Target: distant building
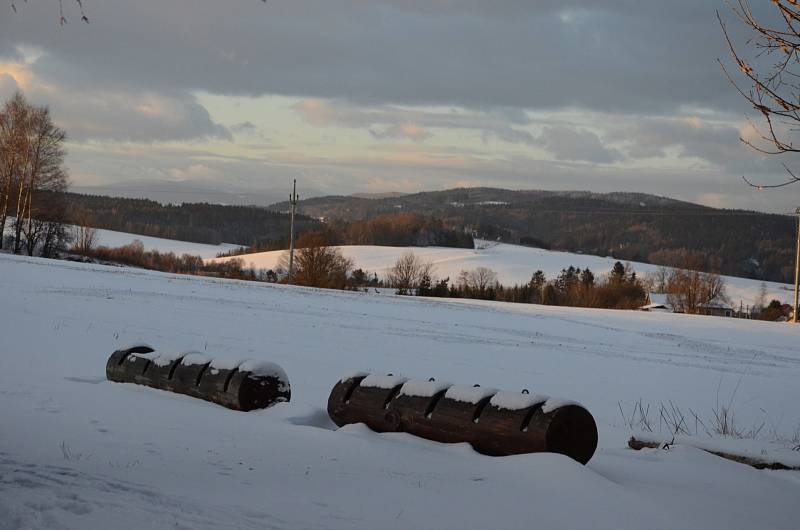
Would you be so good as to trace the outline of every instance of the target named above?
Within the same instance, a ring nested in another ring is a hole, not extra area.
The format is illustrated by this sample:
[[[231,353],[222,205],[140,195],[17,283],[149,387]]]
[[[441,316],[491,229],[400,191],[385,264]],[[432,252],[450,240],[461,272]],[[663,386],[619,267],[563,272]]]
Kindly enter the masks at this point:
[[[706,303],[698,305],[698,313],[704,315],[716,316],[731,317],[734,315],[734,309],[728,304],[722,300],[715,298]]]
[[[667,303],[667,294],[651,293],[647,293],[647,304],[638,308],[640,310],[644,311],[663,312],[674,312],[673,308]]]
[[[728,317],[733,317],[735,313],[734,309],[724,301],[716,298],[708,302],[697,306],[698,308],[697,314],[704,315]],[[638,308],[638,310],[656,312],[667,312],[672,313],[677,311],[667,302],[667,294],[653,293],[647,293],[647,304]]]

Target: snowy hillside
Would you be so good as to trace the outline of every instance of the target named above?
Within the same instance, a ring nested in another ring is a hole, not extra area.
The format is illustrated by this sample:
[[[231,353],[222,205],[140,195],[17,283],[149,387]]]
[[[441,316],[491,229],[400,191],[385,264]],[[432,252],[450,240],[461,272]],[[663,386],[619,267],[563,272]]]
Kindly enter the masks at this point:
[[[205,259],[212,258],[222,252],[226,252],[241,247],[238,245],[223,243],[219,245],[196,243],[153,237],[102,229],[97,229],[96,244],[111,247],[117,247],[129,244],[135,240],[142,241],[145,250],[154,250],[160,252],[172,252],[178,255],[187,254],[199,256]]]
[[[641,399],[654,405],[670,401],[707,419],[718,402],[731,402],[737,424],[746,427],[765,423],[760,440],[747,445],[797,456],[768,442],[789,437],[800,424],[800,327],[711,317],[370,295],[165,274],[140,270],[0,255],[0,480],[0,528],[155,528],[396,529],[421,528],[770,529],[796,529],[800,471],[759,471],[686,446],[632,451],[624,446],[630,433],[618,411]],[[340,376],[353,370],[387,372],[559,396],[580,401],[595,415],[600,435],[598,451],[586,467],[555,453],[496,458],[479,455],[466,445],[443,445],[402,434],[375,434],[359,424],[335,431],[324,410],[330,389]],[[292,402],[254,413],[236,412],[182,395],[105,381],[105,362],[114,349],[143,341],[165,351],[191,351],[275,361],[285,369],[292,383]]]
[[[213,258],[220,253],[240,248],[239,245],[224,243],[217,245],[197,243],[154,237],[103,229],[96,229],[95,246],[119,247],[130,244],[135,240],[141,241],[145,250],[153,250],[164,253],[171,252],[179,255],[188,254],[206,259]],[[6,235],[12,235],[13,218],[9,218],[4,231]],[[70,227],[74,234],[75,227]]]
[[[487,267],[495,271],[500,282],[507,285],[526,283],[537,269],[543,271],[549,279],[555,278],[561,270],[571,265],[582,269],[587,267],[597,273],[609,272],[617,260],[590,255],[567,253],[507,244],[496,244],[487,248],[474,250],[453,248],[425,247],[340,246],[345,256],[352,258],[356,266],[377,274],[382,277],[400,255],[407,251],[412,251],[424,260],[434,262],[435,274],[440,278],[449,277],[451,281],[456,279],[461,271],[483,267]],[[742,278],[725,277],[727,286],[726,291],[731,303],[738,308],[740,301],[744,306],[753,304],[759,292],[761,282]],[[274,269],[283,251],[271,251],[238,256],[248,265],[263,269]],[[774,298],[789,304],[792,297],[791,286],[765,281],[768,291],[768,301]],[[633,269],[640,275],[658,269],[655,265],[632,262]]]

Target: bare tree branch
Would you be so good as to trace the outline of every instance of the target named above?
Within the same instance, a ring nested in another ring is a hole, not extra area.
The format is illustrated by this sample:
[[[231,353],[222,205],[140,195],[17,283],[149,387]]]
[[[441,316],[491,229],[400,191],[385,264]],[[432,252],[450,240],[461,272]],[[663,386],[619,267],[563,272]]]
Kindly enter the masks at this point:
[[[716,15],[733,61],[750,86],[744,89],[722,61],[718,59],[725,76],[738,93],[757,111],[763,120],[763,129],[748,121],[756,135],[756,140],[740,137],[741,142],[755,151],[767,155],[777,155],[800,152],[800,148],[793,143],[792,135],[800,125],[800,2],[796,0],[772,0],[779,19],[777,26],[764,24],[753,12],[747,0],[726,0],[731,12],[740,23],[754,35],[744,43],[753,53],[753,60],[747,59],[736,47],[721,14],[717,11]],[[756,183],[744,176],[743,179],[747,184],[759,190],[783,187],[800,180],[784,163],[789,179],[779,184]],[[775,62],[770,65],[766,64],[767,57],[776,56]]]

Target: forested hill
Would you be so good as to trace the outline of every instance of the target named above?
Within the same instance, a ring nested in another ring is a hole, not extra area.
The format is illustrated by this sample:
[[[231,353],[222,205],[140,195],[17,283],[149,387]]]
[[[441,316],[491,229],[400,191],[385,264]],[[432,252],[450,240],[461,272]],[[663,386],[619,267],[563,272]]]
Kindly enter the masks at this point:
[[[487,188],[463,188],[382,198],[332,196],[301,200],[300,211],[311,216],[349,220],[368,219],[390,212],[418,212],[441,219],[446,226],[458,230],[472,230],[482,237],[560,250],[677,266],[695,266],[725,274],[785,282],[793,281],[795,222],[793,217],[738,210],[723,210],[657,196],[635,193],[616,193],[521,191]],[[273,208],[283,208],[286,204],[278,203]]]
[[[112,197],[66,193],[65,200],[74,219],[79,211],[88,214],[88,224],[95,227],[157,237],[202,243],[218,244],[224,242],[246,246],[258,241],[288,239],[290,219],[288,214],[253,206],[233,206],[202,203],[185,203],[178,205],[164,205],[153,200]],[[322,226],[320,222],[304,215],[298,215],[295,220],[298,231],[318,229]]]
[[[67,193],[62,196],[70,212],[69,216],[74,222],[100,228],[158,237],[210,244],[231,243],[249,247],[251,251],[288,248],[290,217],[276,208],[270,209],[251,206],[229,206],[204,203],[163,204],[151,200],[98,196]],[[295,219],[296,234],[311,231],[322,232],[330,244],[386,245],[395,246],[440,246],[474,248],[472,235],[446,228],[441,221],[426,215],[402,212],[391,212],[365,221],[348,221],[332,220],[324,223],[317,219],[304,215],[297,215]]]

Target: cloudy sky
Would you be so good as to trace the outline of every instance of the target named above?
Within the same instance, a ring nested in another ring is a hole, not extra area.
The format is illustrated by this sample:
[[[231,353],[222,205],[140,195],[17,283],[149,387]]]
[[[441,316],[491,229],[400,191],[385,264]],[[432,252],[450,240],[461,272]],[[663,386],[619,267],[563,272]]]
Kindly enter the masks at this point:
[[[460,186],[648,192],[719,206],[787,212],[800,202],[800,186],[776,192],[756,192],[741,181],[742,174],[764,183],[782,180],[781,158],[760,158],[737,140],[754,135],[746,120],[750,111],[725,79],[716,60],[728,57],[714,11],[727,8],[717,0],[360,0],[83,0],[91,24],[82,24],[77,6],[64,0],[67,25],[59,26],[57,0],[17,1],[16,15],[7,4],[0,6],[0,99],[20,88],[35,103],[46,104],[70,136],[68,163],[73,185],[156,191],[171,183],[198,190],[217,189],[248,193],[287,192],[293,177],[307,194],[432,190]]]

